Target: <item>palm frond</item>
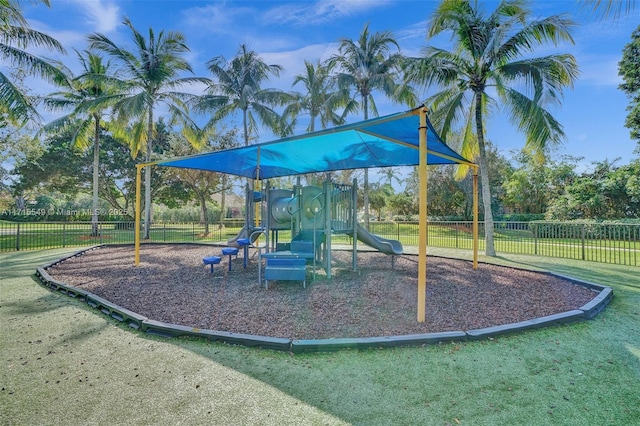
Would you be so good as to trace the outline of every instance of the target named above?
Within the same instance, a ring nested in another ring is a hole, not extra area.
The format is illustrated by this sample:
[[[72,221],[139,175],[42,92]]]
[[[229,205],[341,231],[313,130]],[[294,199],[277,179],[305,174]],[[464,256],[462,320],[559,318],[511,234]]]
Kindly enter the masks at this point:
[[[431,112],[429,115],[433,125],[443,139],[447,138],[449,134],[454,133],[460,123],[464,123],[468,114],[464,111],[469,109],[471,103],[466,92],[464,91],[444,90],[433,95],[426,100],[426,105],[428,105]]]
[[[46,34],[32,29],[27,26],[21,26],[9,25],[4,27],[0,34],[0,43],[15,46],[20,49],[25,49],[31,47],[40,47],[61,53],[66,53],[66,51],[62,45],[57,40]]]
[[[63,79],[63,75],[60,69],[48,61],[18,48],[0,42],[0,57],[2,57],[13,66],[23,70],[28,74],[42,78],[52,83],[59,79]]]
[[[579,73],[576,59],[570,54],[559,54],[522,60],[509,63],[502,66],[497,69],[496,74],[501,76],[504,80],[511,83],[516,82],[521,82],[532,94],[532,98],[537,100],[544,99],[549,103],[559,103],[563,93],[564,89],[572,87]]]
[[[510,113],[510,119],[526,136],[526,146],[539,148],[543,150],[550,146],[556,146],[561,144],[565,138],[562,125],[545,109],[538,103],[516,90],[509,88],[504,88],[505,100],[508,104]]]
[[[121,99],[114,104],[113,108],[118,122],[125,126],[132,121],[136,121],[147,115],[148,111],[151,106],[150,98],[148,94],[149,93],[141,92],[132,96],[128,96]]]
[[[496,53],[496,57],[503,63],[519,57],[525,53],[532,52],[536,48],[548,43],[556,45],[563,41],[575,44],[571,34],[571,30],[576,27],[575,23],[569,19],[561,15],[555,15],[550,17],[534,21],[526,25],[505,41]]]
[[[33,118],[37,119],[40,117],[38,113],[33,107],[29,98],[22,93],[22,91],[9,80],[4,73],[0,72],[0,111],[11,121],[20,125]]]
[[[265,63],[256,52],[248,49],[246,45],[241,44],[235,56],[229,62],[222,56],[213,57],[206,64],[208,69],[216,80],[208,84],[206,93],[196,106],[200,112],[213,111],[212,117],[208,124],[209,127],[213,121],[226,117],[235,111],[240,111],[247,116],[247,132],[257,136],[257,121],[252,111],[256,111],[258,118],[264,117],[270,121],[270,114],[264,115],[264,111],[276,106],[284,106],[292,101],[295,96],[275,89],[263,89],[262,84],[272,76],[277,77],[282,70],[282,66]],[[282,132],[286,126],[278,122],[277,131]],[[244,134],[245,141],[249,140],[250,134]],[[270,123],[263,123],[269,128]]]
[[[623,15],[621,14],[629,15],[636,5],[636,0],[582,0],[582,8],[596,15],[600,20],[609,17],[613,17],[613,19],[618,19]]]

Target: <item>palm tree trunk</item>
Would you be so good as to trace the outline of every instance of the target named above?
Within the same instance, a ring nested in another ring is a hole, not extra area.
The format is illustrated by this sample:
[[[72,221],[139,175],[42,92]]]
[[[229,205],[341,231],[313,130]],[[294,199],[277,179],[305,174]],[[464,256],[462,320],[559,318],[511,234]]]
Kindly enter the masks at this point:
[[[151,167],[147,166],[145,169],[145,225],[143,239],[150,239],[150,233],[152,209],[151,204]],[[151,161],[153,129],[153,108],[152,105],[149,109],[148,122],[148,129],[145,162],[148,163]]]
[[[245,147],[249,145],[249,136],[248,132],[247,115],[247,109],[243,109],[243,132]]]
[[[206,194],[205,192],[202,192],[200,196],[201,210],[201,218],[204,225],[204,236],[208,236],[210,232],[209,229],[209,224],[208,211],[206,203],[207,199]]]
[[[92,186],[93,184],[92,205],[92,226],[91,237],[98,237],[98,222],[99,218],[98,213],[98,199],[99,167],[100,133],[100,122],[98,116],[94,116],[95,124],[94,144],[93,161],[93,179]]]
[[[224,221],[226,214],[226,195],[227,179],[228,179],[226,175],[223,175],[222,178],[221,204],[220,222],[219,226],[221,230],[222,229],[224,228]]]
[[[247,109],[243,109],[243,131],[245,147],[249,145],[249,137],[247,119]],[[250,190],[252,193],[254,188],[254,183],[252,178],[247,178],[247,182]]]
[[[310,116],[309,133],[314,132],[315,130],[315,122],[316,116],[315,114],[311,114]]]
[[[486,159],[486,151],[484,139],[482,115],[482,109],[481,94],[476,92],[475,97],[476,104],[475,109],[476,130],[479,150],[480,174],[481,179],[482,195],[484,210],[485,240],[486,247],[485,252],[486,256],[496,257],[493,234],[494,224],[491,206],[491,200],[488,165]]]

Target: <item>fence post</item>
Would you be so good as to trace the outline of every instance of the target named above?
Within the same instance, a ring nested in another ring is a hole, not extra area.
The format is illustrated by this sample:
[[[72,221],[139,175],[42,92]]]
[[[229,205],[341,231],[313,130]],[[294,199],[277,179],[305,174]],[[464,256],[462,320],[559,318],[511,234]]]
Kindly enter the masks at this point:
[[[456,224],[455,227],[455,247],[458,248],[459,248],[459,243],[458,239],[459,235],[459,224]]]
[[[15,248],[16,246],[16,251],[19,251],[20,249],[20,222],[17,223],[16,239]]]
[[[585,251],[586,250],[585,245],[585,231],[586,224],[582,224],[581,231],[581,242],[582,260],[585,260],[586,256]]]
[[[66,224],[67,223],[63,222],[63,228],[62,232],[63,242],[63,248],[66,248]]]
[[[538,253],[538,224],[534,222],[533,227],[534,245],[534,254],[537,255]]]
[[[426,225],[426,231],[427,229],[426,236],[426,244],[428,247],[429,243],[429,226],[430,224],[428,219],[427,218]]]
[[[633,232],[633,247],[635,248],[640,240],[640,238],[638,238],[638,235],[640,235],[640,225],[635,225]],[[637,254],[638,254],[638,250],[633,250],[633,263],[634,265],[638,265]]]
[[[166,223],[163,223],[163,242],[166,242]]]

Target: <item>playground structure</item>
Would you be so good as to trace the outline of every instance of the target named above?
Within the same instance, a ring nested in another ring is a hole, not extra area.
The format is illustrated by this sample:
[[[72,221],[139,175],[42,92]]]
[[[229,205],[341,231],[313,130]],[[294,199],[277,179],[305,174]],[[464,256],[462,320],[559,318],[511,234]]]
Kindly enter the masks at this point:
[[[313,262],[314,272],[318,263],[322,266],[328,278],[331,278],[331,258],[332,236],[336,234],[345,234],[351,237],[353,246],[352,265],[353,270],[357,270],[357,240],[383,253],[394,256],[403,254],[403,247],[399,241],[383,238],[370,233],[357,222],[357,181],[354,179],[352,184],[340,184],[329,181],[323,182],[322,186],[301,186],[299,180],[292,190],[286,189],[271,188],[268,181],[262,191],[256,192],[247,187],[245,200],[246,222],[241,232],[226,243],[231,246],[237,245],[240,239],[247,238],[254,243],[262,234],[265,239],[264,244],[259,246],[260,250],[265,249],[265,258],[304,257]],[[290,231],[290,239],[281,242],[281,231]],[[259,208],[253,208],[255,203],[259,203]]]
[[[259,182],[272,178],[338,170],[401,166],[417,166],[419,187],[418,283],[417,322],[425,322],[427,266],[426,246],[427,242],[427,165],[457,164],[471,167],[473,175],[473,268],[478,269],[478,165],[466,159],[449,147],[438,135],[428,119],[426,105],[411,110],[323,130],[258,144],[184,157],[136,165],[136,204],[134,256],[134,265],[140,265],[141,194],[142,169],[153,165],[204,170],[235,175]],[[353,225],[354,249],[358,227]],[[331,223],[325,229],[332,230]],[[245,231],[250,232],[250,225]]]

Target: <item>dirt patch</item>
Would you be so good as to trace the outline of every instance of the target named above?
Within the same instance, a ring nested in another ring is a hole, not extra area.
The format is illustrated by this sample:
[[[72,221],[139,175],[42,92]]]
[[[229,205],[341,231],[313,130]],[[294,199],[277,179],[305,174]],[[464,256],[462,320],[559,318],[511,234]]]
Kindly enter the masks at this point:
[[[579,308],[596,296],[595,292],[565,280],[539,273],[483,264],[476,271],[468,261],[429,257],[427,269],[426,322],[417,323],[417,256],[397,256],[393,268],[390,256],[375,252],[362,252],[357,255],[358,272],[351,271],[351,252],[333,251],[333,278],[329,281],[319,267],[314,281],[311,267],[307,268],[307,288],[303,289],[301,282],[285,281],[270,282],[269,289],[259,286],[257,259],[252,250],[247,269],[243,268],[242,254],[232,261],[232,270],[228,272],[228,257],[224,256],[212,275],[202,263],[203,256],[220,255],[220,248],[200,245],[142,245],[141,264],[135,268],[133,247],[104,247],[70,259],[48,269],[48,273],[56,279],[89,291],[118,305],[154,320],[205,329],[297,339],[385,336],[474,329],[517,322]]]

